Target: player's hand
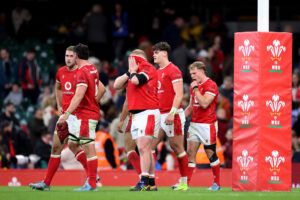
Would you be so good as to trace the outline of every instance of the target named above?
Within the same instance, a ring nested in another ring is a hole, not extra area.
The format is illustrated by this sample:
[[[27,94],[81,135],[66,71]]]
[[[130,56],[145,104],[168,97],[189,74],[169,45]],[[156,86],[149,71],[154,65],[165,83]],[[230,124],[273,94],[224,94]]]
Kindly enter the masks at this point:
[[[129,59],[129,71],[130,73],[134,73],[138,70],[138,66],[136,62],[134,57],[130,56]]]
[[[194,80],[191,84],[191,88],[198,87],[198,83],[195,81]]]
[[[57,123],[63,123],[68,119],[68,115],[64,113],[65,114],[62,114],[59,118]]]
[[[172,125],[174,122],[174,117],[175,115],[171,113],[169,113],[166,118],[165,120],[165,124],[168,125]]]
[[[27,85],[28,89],[34,89],[34,85],[33,84],[29,84]]]
[[[123,128],[124,121],[122,120],[120,120],[117,125],[117,129],[119,133],[123,133],[122,126]]]
[[[62,113],[62,107],[60,106],[58,106],[58,114],[59,116],[62,115],[63,111]]]

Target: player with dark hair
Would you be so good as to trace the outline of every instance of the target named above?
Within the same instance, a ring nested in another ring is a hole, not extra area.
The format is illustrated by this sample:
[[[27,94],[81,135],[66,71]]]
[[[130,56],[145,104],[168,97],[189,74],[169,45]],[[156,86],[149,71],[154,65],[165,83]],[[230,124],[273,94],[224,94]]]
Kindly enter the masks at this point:
[[[74,76],[77,70],[77,66],[75,63],[75,58],[76,58],[74,50],[74,46],[71,46],[66,49],[65,60],[66,66],[61,67],[58,71],[56,75],[56,82],[55,89],[57,106],[60,113],[64,112],[69,104],[75,92],[76,87],[75,86],[75,81]],[[44,190],[49,190],[51,181],[53,177],[59,166],[61,157],[61,153],[67,140],[60,140],[60,134],[57,133],[57,130],[55,130],[53,138],[53,142],[50,160],[49,159],[47,173],[45,179],[41,182],[30,184],[31,189]],[[70,149],[75,155],[76,159],[80,162],[86,171],[87,172],[86,156],[83,151],[78,144],[69,141],[68,145]]]
[[[175,190],[184,190],[184,191],[188,189],[187,180],[188,157],[185,151],[184,146],[184,128],[185,120],[184,111],[181,105],[182,100],[183,96],[183,81],[182,74],[179,68],[175,65],[169,61],[169,54],[171,49],[170,45],[166,42],[159,42],[153,46],[153,52],[154,62],[160,67],[157,71],[158,77],[158,91],[159,107],[161,116],[160,121],[160,130],[159,137],[153,139],[152,146],[152,153],[155,154],[155,150],[157,146],[162,139],[165,133],[168,137],[169,141],[171,147],[177,156],[178,161],[179,165],[179,169],[181,177],[177,187],[173,188]],[[154,183],[154,171],[152,177]],[[154,167],[151,168],[155,169]]]
[[[100,118],[100,110],[98,102],[99,98],[99,94],[102,91],[99,87],[99,77],[98,72],[95,66],[91,64],[87,61],[89,55],[89,51],[88,46],[83,44],[79,44],[75,46],[74,50],[76,54],[76,64],[78,65],[78,69],[76,75],[76,89],[75,94],[72,99],[70,104],[63,115],[58,119],[58,124],[68,124],[69,129],[72,134],[73,138],[77,139],[82,145],[87,157],[88,180],[83,187],[77,191],[96,191],[97,189],[96,181],[98,160],[97,158],[95,146],[95,132],[96,126]]]
[[[65,129],[60,130],[60,125],[55,130],[53,138],[53,142],[50,159],[48,163],[48,169],[45,177],[43,181],[29,184],[32,189],[43,190],[49,190],[51,182],[59,166],[61,159],[61,153],[66,143],[67,143],[69,148],[74,154],[77,161],[81,163],[87,174],[87,160],[86,155],[78,142],[70,140],[68,140],[69,130]],[[65,58],[65,63],[67,64],[59,69],[56,75],[56,82],[55,89],[56,99],[58,110],[60,114],[64,113],[68,107],[75,93],[76,85],[76,80],[75,78],[78,67],[75,63],[76,56],[74,50],[74,46],[70,46],[66,49]],[[101,93],[105,93],[104,85],[101,89]]]

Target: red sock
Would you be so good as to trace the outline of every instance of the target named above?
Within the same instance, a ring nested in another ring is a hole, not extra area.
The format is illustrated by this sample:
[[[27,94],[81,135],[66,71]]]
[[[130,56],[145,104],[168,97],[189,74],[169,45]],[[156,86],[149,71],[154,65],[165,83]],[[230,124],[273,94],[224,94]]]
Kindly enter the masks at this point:
[[[188,163],[187,178],[188,176],[188,185],[190,183],[194,170],[196,166],[196,164],[194,163],[190,163],[192,162]]]
[[[51,182],[53,177],[57,170],[59,166],[61,158],[60,155],[51,155],[50,159],[48,163],[48,167],[46,176],[44,180],[44,183],[49,186]]]
[[[96,183],[97,169],[98,161],[96,155],[95,158],[93,156],[92,160],[87,160],[88,177],[88,181],[92,188],[95,188],[96,187]]]
[[[130,151],[128,154],[128,160],[129,162],[133,167],[138,174],[139,176],[141,173],[140,158],[138,154],[137,155],[136,151]]]
[[[179,170],[182,178],[183,177],[187,177],[188,171],[188,157],[186,153],[184,152],[183,156],[177,158],[178,160],[179,166]]]
[[[220,164],[218,164],[214,166],[211,166],[214,178],[214,182],[217,183],[220,187]]]
[[[81,150],[77,152],[75,156],[75,157],[77,160],[77,161],[81,163],[85,171],[87,176],[88,176],[87,160],[87,158],[85,152],[82,150]]]

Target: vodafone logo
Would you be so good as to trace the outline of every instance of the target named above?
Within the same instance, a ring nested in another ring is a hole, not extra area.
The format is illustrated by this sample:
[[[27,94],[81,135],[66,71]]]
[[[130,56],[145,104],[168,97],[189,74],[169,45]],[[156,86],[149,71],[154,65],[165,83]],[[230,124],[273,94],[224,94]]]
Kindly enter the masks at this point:
[[[161,83],[162,82],[158,81],[158,90],[162,89],[161,88]]]
[[[69,91],[72,87],[71,83],[70,82],[66,82],[64,86],[67,91]]]
[[[197,99],[195,95],[194,98],[194,102],[195,104],[199,104],[198,100]]]

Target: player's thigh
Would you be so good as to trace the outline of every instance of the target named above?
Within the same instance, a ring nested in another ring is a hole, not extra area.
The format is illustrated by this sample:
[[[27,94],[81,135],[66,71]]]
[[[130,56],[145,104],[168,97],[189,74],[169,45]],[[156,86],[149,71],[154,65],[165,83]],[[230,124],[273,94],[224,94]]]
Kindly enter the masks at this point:
[[[83,148],[81,148],[79,143],[71,140],[68,141],[68,146],[71,151],[75,154],[80,150]]]
[[[135,140],[139,138],[140,137],[146,137],[144,136],[151,137],[156,137],[159,131],[160,114],[158,109],[154,109],[156,110],[146,110],[139,113],[135,114],[132,115],[132,121],[131,130],[132,138]]]
[[[172,137],[170,137],[168,138],[170,143],[170,145],[173,150],[176,154],[182,153],[184,150],[184,136],[182,135],[176,135]]]
[[[145,137],[140,137],[136,139],[136,141],[140,154],[145,153],[150,153],[151,151],[151,147],[152,137],[148,136],[143,136]]]
[[[90,143],[83,144],[82,147],[86,154],[87,158],[95,157],[96,155],[95,142],[88,142]]]
[[[97,120],[89,119],[82,119],[80,125],[80,137],[78,138],[82,139],[85,138],[90,140],[94,140],[96,136],[96,134],[95,132],[98,121]]]
[[[200,142],[192,141],[188,141],[187,144],[187,151],[189,159],[189,161],[193,161],[194,163],[196,156],[197,152],[201,143]]]
[[[161,129],[163,129],[165,133],[168,137],[173,137],[176,135],[184,135],[184,125],[186,120],[185,117],[183,109],[180,109],[176,115],[175,113],[174,120],[174,121],[172,125],[167,125],[165,122],[166,118],[168,114],[169,113],[162,114],[160,119],[160,123]]]
[[[128,115],[130,116],[127,116],[124,122],[124,128],[123,128],[125,133],[129,133],[130,134],[131,127],[132,123],[132,115]]]
[[[126,152],[128,152],[134,150],[135,150],[136,146],[136,142],[133,140],[131,135],[130,132],[126,132],[124,138],[125,142],[124,140]]]
[[[210,145],[215,143],[216,141],[216,133],[217,127],[216,123],[207,124],[205,123],[190,123],[189,130],[188,129],[189,134],[188,141],[197,141],[202,143],[205,145]]]
[[[161,129],[160,129],[158,134],[157,137],[153,137],[152,143],[151,145],[151,149],[154,150],[156,149],[158,144],[162,141],[165,136],[165,132]]]
[[[62,152],[64,145],[66,141],[65,139],[64,143],[61,143],[58,136],[56,131],[55,130],[53,137],[53,143],[51,151],[52,154],[58,155]]]

